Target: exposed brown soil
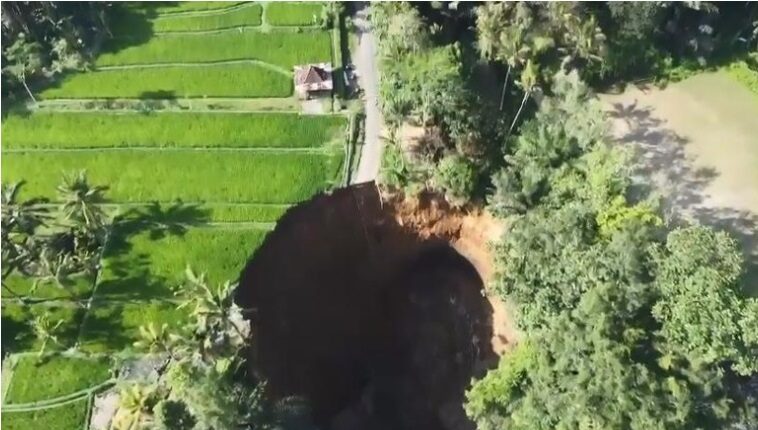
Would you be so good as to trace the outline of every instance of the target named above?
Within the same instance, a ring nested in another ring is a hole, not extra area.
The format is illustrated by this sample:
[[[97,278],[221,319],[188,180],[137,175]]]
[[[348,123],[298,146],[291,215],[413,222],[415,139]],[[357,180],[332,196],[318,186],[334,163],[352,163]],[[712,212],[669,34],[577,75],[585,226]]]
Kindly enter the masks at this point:
[[[463,411],[464,392],[473,376],[479,376],[517,339],[504,305],[483,295],[484,282],[493,274],[486,242],[500,231],[495,222],[483,214],[461,214],[432,196],[411,202],[395,197],[383,202],[374,184],[364,184],[321,195],[288,211],[242,273],[236,301],[243,307],[254,309],[250,314],[255,348],[251,362],[275,397],[302,396],[309,399],[317,425],[332,429],[473,429]]]

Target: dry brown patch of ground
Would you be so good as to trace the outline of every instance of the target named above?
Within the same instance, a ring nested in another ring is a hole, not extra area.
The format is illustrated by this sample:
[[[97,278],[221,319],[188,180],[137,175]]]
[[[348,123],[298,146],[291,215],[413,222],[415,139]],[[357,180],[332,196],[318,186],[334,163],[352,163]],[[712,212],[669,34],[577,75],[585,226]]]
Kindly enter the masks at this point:
[[[613,136],[617,142],[635,149],[639,156],[635,171],[638,184],[662,195],[667,220],[673,224],[685,219],[731,232],[740,241],[747,259],[746,287],[751,294],[758,295],[758,99],[744,87],[724,73],[704,73],[664,88],[630,86],[621,94],[601,95],[611,118]]]

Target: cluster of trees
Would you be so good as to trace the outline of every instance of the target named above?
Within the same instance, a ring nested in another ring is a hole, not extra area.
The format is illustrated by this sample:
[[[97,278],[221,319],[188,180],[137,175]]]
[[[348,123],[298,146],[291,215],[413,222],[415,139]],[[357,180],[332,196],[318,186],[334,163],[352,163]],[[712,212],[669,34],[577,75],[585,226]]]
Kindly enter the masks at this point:
[[[385,153],[383,182],[391,186],[404,189],[413,194],[428,188],[443,193],[452,204],[464,205],[481,190],[482,180],[488,176],[490,161],[498,158],[492,153],[499,148],[488,143],[498,141],[503,129],[501,122],[469,87],[468,75],[470,71],[465,67],[460,44],[453,43],[436,36],[439,27],[431,24],[421,16],[419,10],[409,3],[377,3],[371,5],[371,20],[378,39],[381,62],[380,104],[385,120],[394,132],[405,123],[423,128],[425,134],[415,147],[401,147],[400,142],[390,142]]]
[[[753,3],[714,4],[705,2],[599,3],[573,2],[549,3],[521,2],[488,2],[475,7],[455,2],[409,3],[372,3],[371,20],[378,40],[381,63],[380,105],[387,123],[395,132],[405,124],[424,128],[424,136],[414,145],[393,140],[387,147],[382,182],[413,194],[425,189],[440,192],[453,204],[462,205],[481,197],[490,185],[489,177],[502,166],[503,147],[496,144],[514,133],[522,122],[533,114],[541,98],[553,92],[552,76],[561,71],[578,70],[583,80],[598,85],[633,79],[670,76],[693,67],[701,68],[726,56],[742,55],[758,42],[758,6]],[[483,62],[500,77],[499,101],[494,107],[477,86],[475,70]]]
[[[755,41],[755,4],[665,3],[489,3],[433,19],[426,7],[402,3],[372,5],[372,19],[380,41],[382,110],[391,127],[413,120],[426,130],[420,146],[412,148],[390,143],[385,151],[383,182],[414,193],[429,189],[444,193],[449,202],[462,205],[486,192],[486,204],[493,213],[508,220],[509,229],[495,248],[499,274],[492,288],[515,305],[524,340],[467,393],[466,411],[480,429],[629,428],[635,429],[756,428],[758,394],[753,387],[758,367],[758,300],[744,296],[741,253],[733,238],[702,226],[682,227],[667,233],[654,198],[629,200],[631,154],[607,144],[605,116],[586,84],[667,74],[676,66],[692,60],[697,67]],[[475,28],[477,54],[503,73],[497,106],[484,105],[468,84],[470,73],[465,45],[451,42],[445,19],[472,24],[451,26],[458,29]]]
[[[515,72],[522,92],[528,94],[535,85],[549,86],[549,79],[557,70],[578,68],[583,79],[594,84],[618,82],[631,79],[672,77],[683,68],[701,68],[715,62],[744,54],[755,49],[758,38],[758,5],[752,2],[719,3],[707,2],[602,2],[593,3],[575,2],[551,3],[501,2],[484,4],[476,10],[477,42],[481,53],[487,58],[506,66],[507,70],[503,92],[504,97],[511,72]]]
[[[24,295],[17,292],[6,282],[11,275],[16,274],[35,280],[33,289],[41,283],[50,283],[69,292],[74,278],[93,274],[98,270],[100,254],[105,240],[108,218],[99,205],[105,201],[104,193],[107,187],[90,185],[84,171],[64,177],[57,190],[59,205],[51,205],[40,199],[32,199],[21,202],[17,201],[20,183],[2,186],[2,218],[0,235],[2,250],[2,286],[5,293],[23,299]]]
[[[241,311],[233,302],[234,284],[226,282],[215,287],[210,286],[204,276],[195,273],[188,267],[186,271],[186,282],[177,288],[176,293],[180,308],[186,308],[190,316],[188,323],[173,331],[166,325],[158,326],[151,324],[140,327],[141,339],[134,344],[137,349],[167,359],[157,370],[160,378],[153,382],[141,381],[124,384],[121,388],[119,408],[113,420],[116,429],[133,429],[150,428],[170,430],[252,428],[260,428],[263,418],[262,386],[246,383],[244,378],[246,370],[241,351],[248,346],[249,326],[242,318]]]
[[[265,396],[265,382],[256,378],[244,357],[251,349],[249,323],[243,319],[242,310],[233,301],[235,285],[227,281],[215,287],[209,285],[204,275],[198,275],[189,266],[186,271],[186,282],[176,288],[177,307],[187,309],[190,316],[188,323],[176,329],[151,324],[140,327],[141,339],[134,344],[137,349],[166,360],[156,370],[159,376],[155,381],[139,381],[126,383],[121,387],[119,408],[113,420],[114,429],[133,430],[147,428],[161,430],[282,429],[314,429],[310,421],[310,409],[304,400],[293,397],[283,399],[272,405]]]
[[[509,217],[509,228],[495,248],[499,273],[493,285],[496,292],[517,306],[517,322],[526,335],[524,340],[467,393],[467,412],[480,429],[628,428],[639,429],[755,428],[758,393],[751,391],[749,381],[758,373],[758,300],[744,296],[742,287],[742,257],[736,242],[727,235],[699,226],[677,228],[666,235],[653,200],[627,201],[629,183],[628,154],[607,145],[602,113],[576,72],[559,73],[552,79],[553,96],[544,99],[534,118],[526,122],[508,151],[506,165],[492,178],[496,188],[487,202],[494,213]]]
[[[87,50],[93,46],[97,34],[107,28],[107,11],[111,4],[104,2],[92,2],[15,1],[2,3],[2,85],[4,89],[3,97],[13,95],[21,86],[34,102],[34,97],[28,83],[37,78],[48,78],[65,71],[83,67],[88,57]]]
[[[695,70],[758,51],[758,3],[744,1],[727,3],[713,2],[609,2],[592,7],[592,12],[597,18],[608,41],[608,50],[603,64],[586,75],[588,79],[610,82],[620,79],[629,79],[651,77],[675,78],[684,70]]]

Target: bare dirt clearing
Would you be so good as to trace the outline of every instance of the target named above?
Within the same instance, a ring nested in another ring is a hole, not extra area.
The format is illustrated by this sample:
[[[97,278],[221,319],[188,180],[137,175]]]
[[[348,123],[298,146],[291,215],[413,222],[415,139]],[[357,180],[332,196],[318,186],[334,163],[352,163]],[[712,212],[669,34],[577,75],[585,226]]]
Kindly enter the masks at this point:
[[[517,337],[503,305],[484,295],[484,284],[492,270],[486,241],[499,233],[496,223],[485,215],[456,212],[434,197],[411,202],[391,198],[382,203],[372,182],[326,194],[288,210],[242,273],[237,299],[239,305],[256,310],[251,315],[255,348],[253,360],[275,397],[299,395],[310,399],[318,425],[332,429],[473,429],[462,409],[463,396],[472,376],[480,376],[485,368],[496,364],[497,355],[514,343]]]
[[[674,223],[682,219],[689,219],[729,231],[739,239],[747,255],[748,287],[752,295],[758,295],[758,98],[724,73],[705,73],[661,89],[650,87],[628,87],[623,94],[602,95],[601,99],[606,102],[612,122],[612,134],[619,143],[633,146],[640,156],[635,175],[641,185],[652,187],[662,195],[667,220]]]

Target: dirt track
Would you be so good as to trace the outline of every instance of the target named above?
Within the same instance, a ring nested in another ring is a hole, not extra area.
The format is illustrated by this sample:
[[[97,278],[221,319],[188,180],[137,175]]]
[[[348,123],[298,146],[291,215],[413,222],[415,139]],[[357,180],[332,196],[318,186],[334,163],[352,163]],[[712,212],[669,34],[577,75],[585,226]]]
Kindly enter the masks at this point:
[[[479,376],[516,337],[502,304],[496,302],[494,316],[491,301],[483,295],[483,275],[489,276],[486,238],[492,227],[482,216],[454,213],[432,198],[418,206],[399,201],[382,204],[373,183],[336,191],[331,196],[320,196],[287,212],[242,274],[237,300],[242,306],[257,309],[251,317],[255,347],[253,361],[276,397],[299,395],[310,399],[318,425],[333,429],[472,429],[462,410],[463,396],[472,376]],[[493,329],[493,320],[501,325]]]

